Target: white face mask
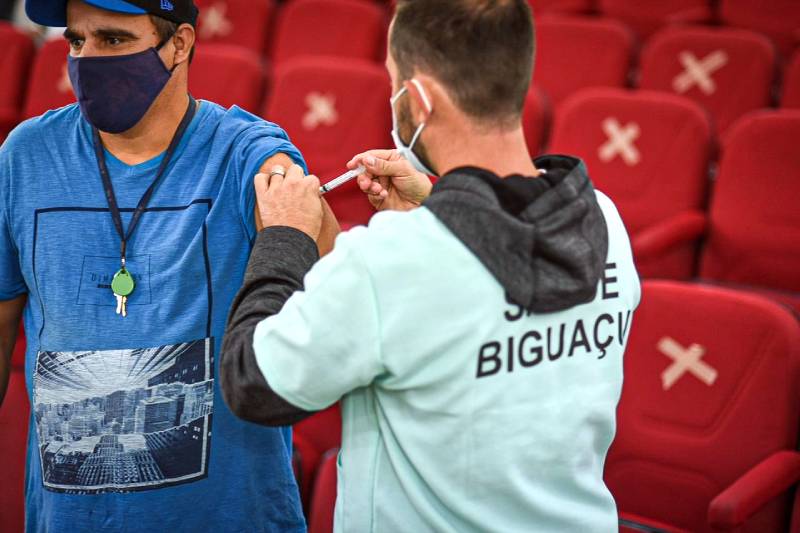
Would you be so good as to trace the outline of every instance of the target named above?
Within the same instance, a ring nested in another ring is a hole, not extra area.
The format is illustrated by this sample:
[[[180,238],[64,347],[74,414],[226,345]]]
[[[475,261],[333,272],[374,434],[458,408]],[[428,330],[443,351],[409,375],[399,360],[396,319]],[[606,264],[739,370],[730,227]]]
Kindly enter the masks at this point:
[[[395,110],[395,102],[408,91],[404,86],[399,92],[392,97],[390,101],[392,112],[393,127],[391,133],[396,148],[399,154],[412,164],[415,169],[430,176],[436,176],[434,172],[423,164],[413,150],[413,148],[425,127],[425,122],[420,124],[414,134],[408,146],[403,143],[399,133],[397,114]],[[417,88],[429,113],[432,112],[432,107],[427,97],[421,84],[415,79],[410,80]]]

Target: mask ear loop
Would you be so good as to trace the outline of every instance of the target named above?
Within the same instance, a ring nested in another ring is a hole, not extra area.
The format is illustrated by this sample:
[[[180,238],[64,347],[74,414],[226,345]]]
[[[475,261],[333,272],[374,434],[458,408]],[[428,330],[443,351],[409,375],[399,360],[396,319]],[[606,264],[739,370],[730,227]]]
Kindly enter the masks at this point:
[[[409,81],[414,84],[418,91],[426,108],[429,115],[431,114],[433,110],[432,105],[421,83],[415,78],[413,78]],[[412,149],[415,145],[418,139],[426,126],[426,122],[422,122],[418,127],[409,145],[409,149]],[[403,89],[405,90],[405,86]]]
[[[177,33],[177,27],[170,35],[163,39],[158,44],[155,49],[158,53]],[[180,64],[176,62],[169,71],[171,75]]]
[[[412,78],[410,81],[414,84],[418,91],[429,114],[432,113],[433,109],[432,105],[421,83],[416,78]]]

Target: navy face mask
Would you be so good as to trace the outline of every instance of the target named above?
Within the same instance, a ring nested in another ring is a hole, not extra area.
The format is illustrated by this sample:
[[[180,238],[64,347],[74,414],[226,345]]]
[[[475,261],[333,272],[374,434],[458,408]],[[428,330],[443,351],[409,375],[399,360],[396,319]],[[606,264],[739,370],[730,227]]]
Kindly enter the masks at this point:
[[[123,56],[106,56],[79,58],[68,56],[68,68],[69,76],[83,115],[90,124],[101,131],[114,134],[124,132],[135,126],[144,116],[150,107],[169,81],[171,73],[165,66],[155,47],[142,52]]]

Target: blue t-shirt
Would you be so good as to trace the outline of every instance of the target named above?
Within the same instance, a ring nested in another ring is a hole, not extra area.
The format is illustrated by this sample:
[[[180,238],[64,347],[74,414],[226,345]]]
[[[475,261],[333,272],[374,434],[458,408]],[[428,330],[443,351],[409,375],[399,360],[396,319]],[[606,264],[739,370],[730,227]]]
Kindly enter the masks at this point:
[[[119,316],[109,282],[119,267],[119,238],[112,221],[94,153],[90,128],[74,104],[20,124],[0,149],[0,301],[29,293],[24,319],[27,336],[26,379],[31,405],[26,492],[26,528],[30,531],[301,531],[306,528],[292,471],[290,429],[265,428],[236,419],[223,402],[218,380],[220,347],[228,309],[240,285],[255,235],[253,178],[265,159],[281,151],[303,165],[301,156],[282,129],[236,107],[227,110],[203,100],[127,247],[128,268],[136,280],[136,291],[129,297],[126,318]],[[125,228],[138,201],[154,178],[162,157],[131,167],[105,153]]]

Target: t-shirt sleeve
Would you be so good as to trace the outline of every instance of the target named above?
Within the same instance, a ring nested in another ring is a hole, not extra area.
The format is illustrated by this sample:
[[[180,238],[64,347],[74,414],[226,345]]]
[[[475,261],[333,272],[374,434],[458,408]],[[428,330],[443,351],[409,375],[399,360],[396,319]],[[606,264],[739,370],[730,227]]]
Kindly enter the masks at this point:
[[[8,152],[11,148],[8,143],[0,148],[0,301],[9,300],[28,292],[21,271],[18,250],[13,238],[10,223],[9,201],[11,172],[11,166],[8,160]]]
[[[287,155],[296,163],[303,167],[304,171],[308,172],[305,162],[299,150],[293,145],[285,131],[276,124],[266,121],[241,109],[235,107],[228,111],[232,118],[246,123],[244,131],[237,137],[236,146],[233,152],[234,166],[241,173],[239,181],[240,192],[239,197],[239,206],[242,219],[250,240],[254,239],[256,234],[254,217],[255,205],[255,193],[253,185],[253,179],[267,159],[278,153],[283,153]]]
[[[348,243],[347,234],[338,239],[334,251],[319,261],[305,277],[305,290],[295,293],[286,303],[279,313],[261,322],[256,328],[253,339],[257,363],[267,382],[273,390],[290,403],[304,410],[315,411],[326,408],[351,391],[368,385],[385,372],[380,349],[380,317],[370,274],[358,250]]]

